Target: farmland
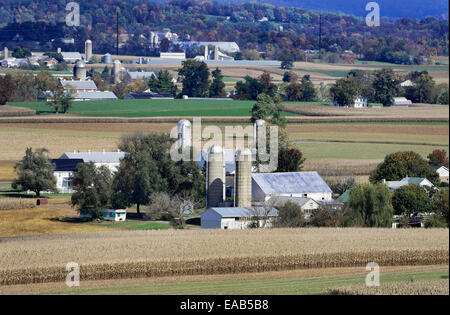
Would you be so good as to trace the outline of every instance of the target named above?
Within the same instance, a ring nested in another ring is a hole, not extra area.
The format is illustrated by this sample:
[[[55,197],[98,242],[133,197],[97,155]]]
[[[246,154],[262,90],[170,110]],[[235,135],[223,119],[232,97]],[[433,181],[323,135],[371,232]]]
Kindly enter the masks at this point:
[[[65,264],[70,261],[76,261],[82,268],[81,280],[118,279],[152,277],[245,273],[299,269],[346,267],[362,267],[371,261],[376,261],[381,266],[411,266],[448,264],[448,229],[421,230],[361,229],[310,229],[244,230],[229,231],[185,230],[99,232],[16,237],[3,239],[0,251],[0,273],[1,284],[24,284],[32,282],[58,282],[65,278]]]

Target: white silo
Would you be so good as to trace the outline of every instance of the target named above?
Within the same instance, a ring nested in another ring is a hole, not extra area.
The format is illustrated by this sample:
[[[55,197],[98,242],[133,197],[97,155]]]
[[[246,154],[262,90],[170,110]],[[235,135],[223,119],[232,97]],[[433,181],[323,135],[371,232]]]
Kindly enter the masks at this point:
[[[86,80],[87,77],[86,66],[84,61],[78,60],[80,61],[77,61],[74,67],[74,76],[79,79],[82,80]]]
[[[62,52],[61,48],[58,47],[57,49],[57,53],[60,54]]]
[[[190,147],[192,142],[192,126],[190,121],[188,120],[180,120],[177,126],[178,134],[178,148],[183,148]]]
[[[9,52],[7,47],[5,45],[3,52],[3,58],[6,59],[8,58]]]
[[[114,63],[114,83],[117,84],[121,82],[121,62],[119,60],[115,60]]]
[[[236,151],[235,159],[236,163],[235,179],[234,200],[234,207],[252,207],[252,176],[251,178],[252,170],[252,153],[250,149],[246,148],[241,148]]]
[[[214,49],[214,60],[217,61],[219,60],[219,50],[218,46],[215,46]]]
[[[204,55],[205,61],[209,59],[209,52],[208,45],[205,45],[204,50]]]
[[[92,41],[90,40],[86,40],[85,45],[85,58],[86,62],[89,62],[92,57]]]
[[[223,203],[225,195],[225,170],[224,155],[222,147],[219,145],[213,145],[208,151],[206,158],[207,167],[206,168],[207,172],[206,177],[207,189],[206,193],[207,197],[207,208],[216,207],[220,206]]]
[[[261,137],[264,139],[265,138],[266,130],[266,124],[265,120],[259,119],[260,120],[256,120],[253,127],[253,146],[255,149],[258,148],[258,142]],[[265,141],[262,143],[265,144]]]

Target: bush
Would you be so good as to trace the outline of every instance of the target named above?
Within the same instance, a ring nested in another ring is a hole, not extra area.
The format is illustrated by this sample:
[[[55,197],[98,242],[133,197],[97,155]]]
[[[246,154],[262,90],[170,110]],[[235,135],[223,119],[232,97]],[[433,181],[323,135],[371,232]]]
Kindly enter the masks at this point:
[[[409,214],[407,215],[416,214],[422,212],[427,212],[430,206],[430,199],[427,194],[424,188],[418,185],[406,185],[399,188],[394,192],[392,200],[392,204],[395,210],[395,214],[400,215]]]
[[[35,208],[36,206],[36,200],[34,199],[11,198],[10,198],[3,198],[5,199],[0,199],[0,210],[11,210],[24,209]]]
[[[313,210],[310,221],[310,225],[314,226],[315,227],[339,227],[343,221],[343,212],[338,210],[331,210],[320,208]]]
[[[425,222],[425,228],[444,228],[448,227],[448,225],[444,218],[441,216],[436,214],[432,214]]]
[[[274,224],[275,227],[283,227],[292,228],[301,227],[305,226],[305,220],[303,212],[300,206],[296,204],[289,201],[282,206],[278,207],[278,217]]]

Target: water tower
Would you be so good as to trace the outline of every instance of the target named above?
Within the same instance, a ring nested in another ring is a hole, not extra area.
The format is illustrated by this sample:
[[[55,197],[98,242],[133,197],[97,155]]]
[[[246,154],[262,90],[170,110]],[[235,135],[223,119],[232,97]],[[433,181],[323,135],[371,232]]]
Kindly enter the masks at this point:
[[[252,176],[251,178],[252,170],[252,153],[250,149],[246,148],[241,148],[236,151],[235,159],[236,161],[235,186],[234,207],[251,207],[252,203]]]
[[[220,145],[213,145],[209,150],[206,158],[207,168],[207,193],[207,208],[216,207],[220,206],[223,203],[225,194],[225,167],[223,150]]]

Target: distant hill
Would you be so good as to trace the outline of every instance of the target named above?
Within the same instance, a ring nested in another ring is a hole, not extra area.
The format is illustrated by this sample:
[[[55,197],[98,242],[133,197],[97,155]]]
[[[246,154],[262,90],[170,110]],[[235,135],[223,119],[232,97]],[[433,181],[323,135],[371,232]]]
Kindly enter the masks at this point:
[[[358,16],[366,16],[365,6],[368,2],[375,1],[380,5],[381,16],[392,18],[406,17],[413,18],[422,18],[431,16],[441,18],[448,19],[448,12],[449,8],[447,0],[259,0],[252,2],[267,3],[277,6],[296,7],[314,10],[337,12]],[[250,0],[214,0],[221,3],[240,3],[251,2]]]

